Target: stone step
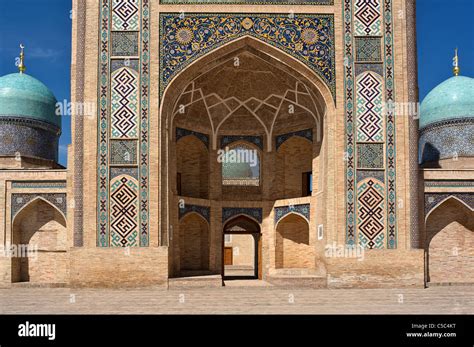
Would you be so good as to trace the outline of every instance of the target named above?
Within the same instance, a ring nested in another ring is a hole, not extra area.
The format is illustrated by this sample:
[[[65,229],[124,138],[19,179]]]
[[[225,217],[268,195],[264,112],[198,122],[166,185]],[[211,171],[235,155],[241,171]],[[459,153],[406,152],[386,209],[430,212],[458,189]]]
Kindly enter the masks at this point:
[[[168,289],[175,289],[198,288],[214,288],[223,286],[222,275],[205,275],[203,276],[194,276],[186,277],[170,278],[168,281]]]
[[[16,282],[11,284],[12,289],[13,288],[64,288],[68,287],[68,283],[46,283],[26,282]]]
[[[267,276],[266,281],[278,288],[296,289],[299,288],[327,288],[327,278],[322,276],[307,275],[297,276],[293,275],[289,276],[281,275],[275,275],[271,276]]]

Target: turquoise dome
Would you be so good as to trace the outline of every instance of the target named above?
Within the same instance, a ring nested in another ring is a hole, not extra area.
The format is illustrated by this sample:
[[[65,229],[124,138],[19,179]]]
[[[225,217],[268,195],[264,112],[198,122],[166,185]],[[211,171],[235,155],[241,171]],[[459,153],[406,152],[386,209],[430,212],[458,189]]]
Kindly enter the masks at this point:
[[[453,76],[436,87],[426,96],[421,105],[420,112],[420,128],[423,128],[431,124],[443,121],[447,121],[453,119],[474,118],[474,79],[462,76]]]
[[[56,115],[56,105],[57,101],[53,94],[43,83],[28,75],[18,73],[14,73],[0,77],[0,117],[17,117],[31,119],[49,123],[61,128],[61,117]]]

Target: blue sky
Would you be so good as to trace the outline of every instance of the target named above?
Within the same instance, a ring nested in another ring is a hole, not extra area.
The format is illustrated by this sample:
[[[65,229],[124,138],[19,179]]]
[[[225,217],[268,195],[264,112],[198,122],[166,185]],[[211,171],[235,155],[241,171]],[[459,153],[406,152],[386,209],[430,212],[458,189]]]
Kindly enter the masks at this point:
[[[70,99],[71,21],[70,15],[71,7],[71,0],[18,0],[12,1],[0,0],[0,76],[17,71],[14,64],[19,51],[19,42],[25,43],[27,72],[47,85],[53,92],[59,101]],[[474,12],[474,0],[417,0],[417,26],[420,99],[424,98],[431,89],[452,75],[452,59],[455,46],[460,48],[461,75],[474,77],[474,25],[472,19]],[[63,117],[63,134],[60,141],[60,162],[66,166],[66,146],[71,142],[70,117]]]

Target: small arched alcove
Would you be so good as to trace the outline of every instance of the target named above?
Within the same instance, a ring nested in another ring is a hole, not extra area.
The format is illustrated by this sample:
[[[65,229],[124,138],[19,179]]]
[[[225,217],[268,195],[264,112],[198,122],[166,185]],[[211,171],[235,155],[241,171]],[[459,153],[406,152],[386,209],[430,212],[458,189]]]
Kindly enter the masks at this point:
[[[66,282],[67,273],[67,261],[66,257],[67,239],[66,219],[62,212],[49,202],[41,198],[36,198],[20,210],[14,217],[12,224],[12,244],[18,251],[22,249],[28,252],[26,256],[17,252],[17,256],[12,257],[12,282],[49,283],[62,283]]]

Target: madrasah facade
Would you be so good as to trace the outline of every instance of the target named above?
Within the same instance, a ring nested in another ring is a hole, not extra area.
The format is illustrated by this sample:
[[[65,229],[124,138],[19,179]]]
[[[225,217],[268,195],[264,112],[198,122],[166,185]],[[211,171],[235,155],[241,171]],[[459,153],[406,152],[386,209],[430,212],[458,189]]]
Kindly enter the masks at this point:
[[[58,143],[61,132],[61,118],[56,115],[57,99],[43,83],[26,73],[27,47],[20,56],[19,72],[0,77],[0,243],[6,256],[0,257],[0,287],[39,285],[85,287],[164,286],[221,286],[235,277],[261,280],[276,285],[319,288],[428,286],[443,283],[472,283],[474,275],[474,79],[462,76],[456,53],[452,77],[431,90],[417,113],[399,105],[417,105],[416,6],[414,0],[216,0],[209,2],[190,0],[73,0],[71,95],[72,109],[72,142],[68,149],[67,169],[58,163]],[[35,256],[22,257],[12,254],[24,246]],[[95,105],[87,113],[85,105]]]

